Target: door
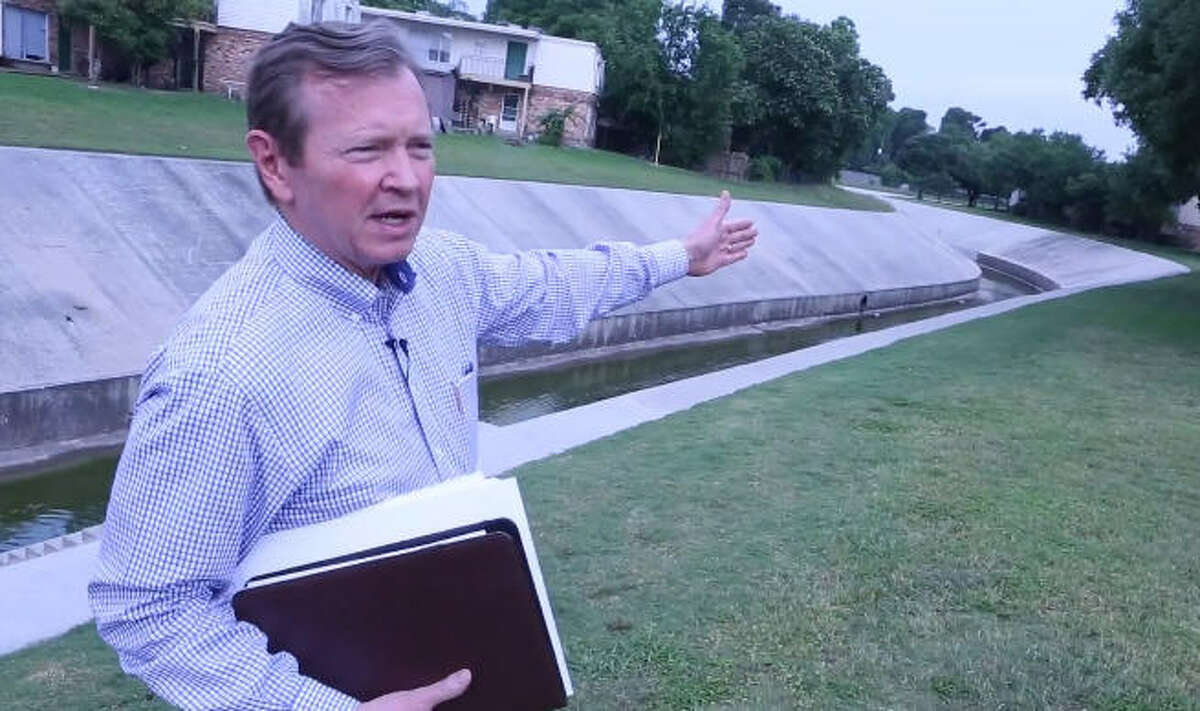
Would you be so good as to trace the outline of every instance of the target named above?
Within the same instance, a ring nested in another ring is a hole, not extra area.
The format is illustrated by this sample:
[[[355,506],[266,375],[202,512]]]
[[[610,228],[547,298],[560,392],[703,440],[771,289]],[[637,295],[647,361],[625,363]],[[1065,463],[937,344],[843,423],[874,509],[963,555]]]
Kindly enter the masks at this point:
[[[507,54],[506,61],[505,78],[511,80],[515,80],[522,76],[525,72],[525,68],[527,49],[527,43],[510,41],[507,44]]]
[[[508,93],[503,96],[500,123],[500,130],[504,132],[516,132],[519,112],[520,94],[514,93]]]
[[[21,58],[22,18],[22,9],[12,6],[3,6],[3,33],[1,54],[6,57]]]
[[[49,61],[48,44],[48,14],[26,10],[22,14],[22,48],[23,54],[22,58],[35,61]]]
[[[48,14],[7,5],[4,9],[3,24],[3,54],[8,57],[25,60],[49,62],[49,55],[47,42],[48,34]]]

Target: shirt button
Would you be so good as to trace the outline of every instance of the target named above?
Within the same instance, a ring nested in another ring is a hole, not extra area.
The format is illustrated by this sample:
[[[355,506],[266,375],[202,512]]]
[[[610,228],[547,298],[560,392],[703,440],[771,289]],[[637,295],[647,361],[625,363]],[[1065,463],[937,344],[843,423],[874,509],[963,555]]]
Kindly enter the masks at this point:
[[[440,459],[445,458],[444,452],[440,447],[435,447],[434,452],[435,456]]]
[[[351,320],[357,323],[361,322],[362,318],[361,314],[357,313],[353,313],[351,316]]]

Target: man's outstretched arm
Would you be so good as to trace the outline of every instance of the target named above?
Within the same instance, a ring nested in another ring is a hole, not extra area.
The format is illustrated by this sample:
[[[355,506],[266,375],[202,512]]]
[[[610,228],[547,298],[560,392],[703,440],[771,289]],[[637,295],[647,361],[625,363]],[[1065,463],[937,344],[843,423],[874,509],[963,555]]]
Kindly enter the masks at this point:
[[[481,342],[513,346],[528,340],[558,342],[569,340],[579,334],[589,321],[647,296],[653,289],[687,275],[705,276],[746,257],[758,234],[750,220],[725,221],[732,201],[725,191],[712,213],[685,237],[640,247],[629,243],[601,243],[584,250],[533,250],[511,255],[491,254],[477,247],[472,254],[477,281],[477,331]]]

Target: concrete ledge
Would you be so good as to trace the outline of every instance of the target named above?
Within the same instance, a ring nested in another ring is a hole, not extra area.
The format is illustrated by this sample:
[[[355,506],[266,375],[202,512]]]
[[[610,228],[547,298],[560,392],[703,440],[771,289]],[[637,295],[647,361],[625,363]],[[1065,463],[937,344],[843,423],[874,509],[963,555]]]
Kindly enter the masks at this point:
[[[1051,278],[1015,261],[980,251],[976,257],[976,261],[984,268],[991,269],[1031,285],[1042,291],[1052,291],[1060,288],[1058,282]]]
[[[120,377],[19,390],[0,393],[0,453],[50,442],[94,436],[122,429],[128,425],[131,408],[137,396],[140,374]]]
[[[653,339],[690,334],[701,336],[705,333],[743,326],[756,326],[776,322],[854,314],[864,310],[883,310],[921,306],[973,293],[978,290],[979,281],[978,277],[958,282],[839,294],[800,296],[790,298],[717,304],[688,308],[623,314],[600,319],[590,324],[581,337],[565,344],[536,344],[513,348],[481,347],[480,364],[491,365],[568,352],[604,348]]]

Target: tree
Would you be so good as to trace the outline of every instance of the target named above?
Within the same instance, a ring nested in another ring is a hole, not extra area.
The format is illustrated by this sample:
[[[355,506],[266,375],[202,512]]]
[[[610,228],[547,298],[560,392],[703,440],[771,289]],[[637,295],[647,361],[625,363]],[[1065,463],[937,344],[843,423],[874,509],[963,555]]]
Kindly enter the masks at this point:
[[[910,138],[930,132],[931,130],[926,121],[927,116],[925,111],[904,107],[897,112],[894,124],[885,147],[885,151],[891,160],[895,160],[899,151]]]
[[[1104,211],[1106,227],[1120,235],[1132,238],[1155,240],[1159,238],[1163,227],[1174,219],[1169,206],[1174,202],[1168,184],[1173,180],[1169,169],[1154,150],[1143,148],[1127,156],[1124,162],[1113,166],[1109,173],[1109,181]]]
[[[980,137],[980,131],[986,125],[979,116],[959,107],[951,107],[946,112],[941,120],[939,132],[955,140],[970,142],[978,141]]]
[[[722,21],[725,27],[735,32],[745,28],[758,17],[778,17],[781,13],[780,7],[767,0],[724,0],[721,13]]]
[[[917,199],[922,200],[925,190],[933,190],[940,193],[947,192],[947,186],[953,188],[954,182],[949,174],[948,169],[953,159],[953,145],[949,138],[939,133],[928,133],[909,138],[897,154],[897,163],[911,178],[917,190]]]
[[[755,155],[774,155],[785,161],[790,173],[807,179],[826,180],[834,174],[846,156],[863,142],[873,124],[881,118],[893,96],[890,82],[880,68],[859,57],[857,30],[848,18],[839,18],[826,27],[792,17],[759,15],[737,34],[747,63],[743,72],[744,91],[735,92],[733,144]]]
[[[952,107],[943,115],[938,133],[946,138],[949,149],[945,171],[967,194],[968,206],[975,207],[984,185],[984,164],[985,153],[979,142],[979,133],[984,124],[980,117],[960,107]]]
[[[1200,0],[1129,0],[1127,8],[1116,15],[1117,31],[1093,57],[1083,77],[1085,84],[1084,96],[1101,104],[1108,102],[1117,121],[1130,126],[1148,148],[1154,151],[1167,174],[1169,191],[1176,197],[1200,194],[1200,90]]]
[[[362,4],[373,7],[414,12],[421,11],[440,17],[448,17],[467,20],[476,20],[475,16],[470,13],[467,4],[462,0],[370,0]]]
[[[58,0],[59,13],[71,21],[94,25],[99,37],[115,46],[132,62],[134,85],[141,85],[143,68],[167,57],[174,30],[170,23],[177,20],[188,20],[206,16],[212,5],[209,0]]]
[[[600,32],[608,28],[614,16],[620,15],[625,6],[631,4],[640,6],[629,8],[633,15],[638,15],[641,3],[626,3],[613,0],[489,0],[484,16],[486,22],[511,22],[525,26],[535,26],[550,34],[563,37],[599,41]]]

